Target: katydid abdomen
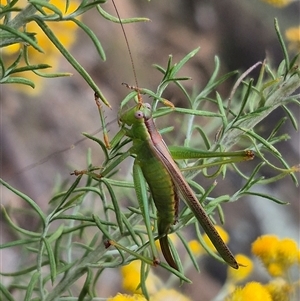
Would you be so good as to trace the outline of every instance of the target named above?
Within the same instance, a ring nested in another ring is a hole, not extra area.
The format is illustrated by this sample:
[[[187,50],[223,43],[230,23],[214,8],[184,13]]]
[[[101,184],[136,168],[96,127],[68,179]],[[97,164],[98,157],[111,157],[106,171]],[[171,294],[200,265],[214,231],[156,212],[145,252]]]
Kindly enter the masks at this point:
[[[178,269],[174,261],[170,251],[167,235],[170,229],[170,226],[176,222],[178,211],[178,207],[179,199],[177,189],[167,170],[157,157],[149,144],[151,142],[146,140],[140,147],[140,151],[136,158],[136,164],[139,164],[148,185],[157,210],[157,223],[159,239],[162,252],[169,265],[176,269]]]

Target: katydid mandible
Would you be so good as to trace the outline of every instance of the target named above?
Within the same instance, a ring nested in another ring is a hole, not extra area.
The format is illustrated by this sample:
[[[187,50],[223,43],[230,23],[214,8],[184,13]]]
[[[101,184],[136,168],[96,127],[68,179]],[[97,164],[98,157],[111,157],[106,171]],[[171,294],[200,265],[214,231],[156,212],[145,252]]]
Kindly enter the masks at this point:
[[[203,208],[200,204],[195,194],[186,181],[171,155],[166,145],[156,127],[152,117],[151,107],[148,103],[143,103],[137,83],[137,78],[134,67],[133,60],[123,25],[114,1],[112,1],[118,16],[121,27],[123,31],[132,64],[136,85],[136,90],[138,94],[138,104],[122,113],[119,117],[125,135],[132,139],[133,145],[129,151],[136,156],[134,164],[134,179],[136,183],[138,169],[140,168],[148,185],[157,210],[157,219],[159,239],[163,255],[170,266],[176,269],[178,269],[170,250],[167,236],[171,226],[176,222],[180,196],[190,208],[220,255],[231,267],[237,269],[239,266],[233,255],[216,230],[210,219]]]

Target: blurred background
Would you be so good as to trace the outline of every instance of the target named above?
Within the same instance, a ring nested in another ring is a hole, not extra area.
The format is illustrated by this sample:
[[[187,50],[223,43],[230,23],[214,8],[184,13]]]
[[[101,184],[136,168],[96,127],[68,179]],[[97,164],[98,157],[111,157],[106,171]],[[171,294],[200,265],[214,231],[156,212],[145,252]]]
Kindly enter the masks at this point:
[[[267,57],[277,67],[283,57],[274,28],[274,17],[277,17],[282,33],[290,27],[299,25],[299,0],[282,9],[278,9],[258,0],[222,1],[213,0],[209,1],[195,0],[133,1],[115,0],[120,14],[122,18],[138,16],[150,18],[151,22],[128,24],[125,28],[134,59],[135,67],[140,87],[155,89],[161,78],[160,74],[153,68],[152,64],[166,65],[169,55],[173,54],[173,61],[177,62],[189,52],[200,45],[200,51],[187,65],[181,74],[193,78],[184,84],[191,90],[195,86],[199,91],[206,84],[214,69],[214,58],[217,54],[221,61],[221,75],[233,70],[244,71],[255,63]],[[61,181],[74,181],[70,174],[73,170],[86,168],[86,157],[87,149],[92,148],[93,165],[101,165],[102,157],[101,150],[95,143],[85,140],[77,144],[82,138],[81,132],[93,133],[101,126],[94,100],[93,92],[62,57],[59,63],[59,70],[63,72],[72,72],[73,76],[42,81],[43,89],[39,94],[32,94],[32,91],[22,92],[7,84],[1,87],[1,177],[14,187],[28,195],[46,211],[48,206],[48,202],[55,190],[55,185]],[[274,196],[290,203],[289,206],[281,206],[264,199],[246,198],[236,203],[224,205],[226,220],[226,228],[230,234],[230,246],[234,253],[243,253],[250,254],[249,245],[261,234],[270,233],[299,240],[299,188],[295,186],[289,176],[273,185],[263,188],[265,193],[271,191]],[[135,84],[131,65],[122,31],[119,24],[107,22],[94,10],[85,15],[83,20],[96,34],[104,47],[107,57],[105,63],[101,60],[92,43],[82,31],[78,30],[76,40],[71,52],[93,78],[112,106],[112,110],[105,108],[106,121],[110,122],[116,119],[119,103],[129,92],[121,83]],[[186,275],[193,280],[194,285],[183,285],[180,289],[195,300],[199,300],[199,291],[203,301],[210,300],[216,295],[226,276],[226,267],[210,259],[202,265],[203,269],[200,275],[192,269]],[[300,164],[299,135],[287,121],[283,130],[290,135],[291,139],[276,146],[284,153],[290,166]],[[21,209],[24,202],[1,186],[1,204]],[[223,193],[237,190],[242,183],[236,183],[234,176],[226,182],[220,180],[215,192]],[[260,127],[268,134],[285,112],[279,109],[272,114]],[[176,105],[186,106],[171,88],[164,97],[171,101]],[[107,284],[103,289],[103,296],[108,296],[114,293],[120,279],[114,274],[115,280],[110,288]],[[228,97],[235,79],[220,87],[223,98]],[[34,219],[29,224],[27,218],[20,217],[19,223],[30,229],[36,229]],[[8,229],[1,219],[3,240],[9,240],[10,234]],[[113,121],[109,126],[111,138],[117,132],[118,124]],[[109,0],[102,8],[115,15],[112,4]],[[11,265],[15,257],[11,255],[3,264],[3,269]],[[180,121],[173,117],[166,117],[166,124]],[[294,106],[294,115],[299,117],[299,107]],[[263,273],[254,277],[265,280]],[[251,76],[257,77],[257,70]]]

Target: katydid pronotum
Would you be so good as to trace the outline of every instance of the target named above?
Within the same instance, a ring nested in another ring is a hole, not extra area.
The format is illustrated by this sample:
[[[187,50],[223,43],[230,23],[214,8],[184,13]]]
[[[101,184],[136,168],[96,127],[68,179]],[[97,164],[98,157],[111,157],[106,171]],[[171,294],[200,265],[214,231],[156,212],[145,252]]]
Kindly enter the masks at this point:
[[[201,205],[194,192],[185,179],[155,125],[152,115],[152,109],[150,104],[143,102],[141,95],[141,88],[139,90],[132,56],[123,25],[114,1],[112,0],[114,6],[124,35],[131,61],[135,79],[136,87],[129,87],[135,90],[137,97],[137,103],[132,107],[124,111],[122,109],[128,101],[124,102],[119,113],[119,120],[121,129],[110,145],[106,136],[104,136],[104,141],[108,148],[113,148],[125,137],[129,137],[132,141],[132,146],[126,153],[122,155],[122,160],[129,156],[135,157],[133,168],[133,177],[137,196],[144,219],[148,219],[148,225],[150,224],[149,217],[143,209],[145,205],[141,191],[145,190],[143,184],[146,180],[157,211],[157,220],[158,236],[162,252],[168,264],[174,269],[178,269],[169,246],[168,234],[172,225],[176,223],[180,198],[184,200],[194,215],[224,261],[233,268],[238,269],[239,265],[231,252],[218,233],[210,219]],[[203,152],[182,147],[173,148],[173,155],[178,159],[185,159],[189,157],[198,158],[203,157]],[[227,157],[231,156],[236,158],[232,162],[245,160],[249,160],[253,158],[253,152],[249,151],[241,151],[243,152],[219,153],[211,153],[208,157],[213,157],[220,156]],[[147,232],[149,237],[149,241],[153,254],[153,264],[158,264],[158,260],[151,227],[147,227]],[[100,178],[105,176],[111,172],[117,165],[118,159],[107,166],[96,177]],[[86,173],[86,171],[81,172],[75,171],[74,174]],[[98,102],[100,114],[101,114],[101,107]]]

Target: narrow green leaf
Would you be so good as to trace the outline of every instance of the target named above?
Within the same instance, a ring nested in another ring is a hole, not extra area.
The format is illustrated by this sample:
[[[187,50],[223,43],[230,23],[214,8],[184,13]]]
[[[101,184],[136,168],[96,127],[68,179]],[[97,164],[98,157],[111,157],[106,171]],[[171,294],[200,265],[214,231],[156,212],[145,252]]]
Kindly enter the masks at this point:
[[[7,213],[7,212],[4,206],[2,205],[1,204],[1,208],[5,218],[8,223],[8,225],[10,225],[12,229],[16,230],[18,232],[23,234],[27,236],[38,238],[41,236],[41,233],[37,232],[30,231],[22,228],[18,226],[12,221]]]
[[[47,25],[41,18],[37,16],[33,16],[32,18],[43,31],[51,41],[61,53],[76,70],[85,80],[93,90],[99,97],[103,102],[103,103],[109,107],[111,107],[109,103],[104,96],[90,76],[74,57],[71,54],[61,43],[57,38],[55,35]]]
[[[148,265],[143,261],[141,261],[140,274],[140,283],[137,289],[141,288],[143,294],[147,300],[150,300],[150,298],[147,287],[146,283],[149,272],[149,265]]]
[[[154,258],[158,258],[158,255],[154,240],[153,231],[150,218],[148,201],[147,192],[147,186],[146,181],[143,175],[141,168],[138,164],[134,164],[133,169],[133,176],[136,194],[139,204],[145,223],[149,240],[150,245],[153,255]]]
[[[58,228],[57,230],[56,230],[48,237],[47,238],[48,243],[50,244],[56,240],[60,237],[61,237],[62,234],[64,230],[64,226],[62,223]]]
[[[163,262],[161,262],[158,264],[162,267],[175,275],[180,279],[187,283],[192,283],[192,281],[183,274],[180,272],[172,268],[167,264]]]
[[[288,116],[288,117],[290,120],[295,130],[298,131],[298,122],[296,118],[295,118],[293,114],[287,107],[288,106],[282,105],[282,109],[285,111]]]
[[[65,203],[70,195],[72,194],[74,190],[78,185],[82,177],[82,175],[79,175],[71,186],[68,190],[68,191],[64,193],[64,196],[60,203],[53,213],[53,215],[62,209],[65,204]]]
[[[104,225],[100,219],[97,215],[92,214],[92,217],[96,224],[96,225],[104,235],[105,237],[105,239],[111,240],[112,238],[110,234],[107,229],[107,226],[104,226]]]
[[[56,262],[52,248],[47,238],[44,238],[42,239],[46,248],[49,260],[50,269],[50,273],[52,285],[53,285],[57,275],[56,268]]]
[[[281,155],[279,151],[270,143],[262,137],[253,131],[247,131],[247,135],[254,138],[265,146],[270,152],[279,157],[281,157]],[[246,129],[241,129],[244,130],[246,133]]]
[[[2,24],[0,24],[0,29],[9,32],[13,34],[24,42],[26,42],[38,51],[42,53],[44,52],[43,50],[36,42],[32,37],[32,34],[29,34],[21,32],[17,30],[12,27],[7,26]],[[0,43],[0,47],[2,47],[3,46],[1,42]],[[4,42],[5,44],[5,41],[1,41]]]
[[[32,81],[22,77],[8,77],[10,78],[5,78],[5,80],[0,80],[0,83],[9,84],[21,84],[29,86],[33,88],[35,88],[35,84]]]
[[[21,245],[26,245],[31,243],[35,243],[39,241],[41,239],[39,238],[34,238],[30,239],[25,239],[15,240],[7,243],[3,243],[0,245],[0,249],[10,248],[13,247]]]
[[[189,246],[189,242],[183,237],[179,231],[175,233],[177,234],[177,235],[180,239],[186,250],[187,251],[190,258],[195,268],[198,272],[199,273],[200,273],[200,269],[196,259],[193,252]],[[177,261],[176,262],[177,264]]]
[[[252,88],[253,80],[250,80],[248,86],[248,88],[240,106],[239,111],[232,124],[234,124],[236,120],[237,121],[240,117],[240,116],[244,115],[244,110],[248,101],[250,97],[249,98],[251,91],[252,93]]]
[[[220,113],[222,120],[222,125],[223,129],[226,128],[228,124],[227,115],[224,109],[224,107],[223,100],[222,100],[220,95],[218,94],[220,93],[216,93],[216,97],[218,106],[218,109]]]
[[[120,231],[120,233],[124,234],[123,220],[122,222],[121,210],[118,202],[113,189],[109,183],[103,177],[102,181],[105,185],[108,190],[110,196],[113,204],[115,214]]]
[[[250,189],[257,181],[258,180],[262,179],[255,179],[255,177],[263,166],[265,165],[265,162],[261,162],[255,167],[247,181],[244,185],[240,190],[241,192],[246,191]]]
[[[10,301],[15,301],[14,297],[13,297],[3,284],[0,281],[0,288],[1,296],[6,298],[5,300]]]
[[[46,64],[40,64],[36,65],[33,65],[25,66],[17,68],[15,68],[8,74],[13,74],[19,72],[23,72],[36,70],[41,69],[51,68],[51,66]]]
[[[272,131],[269,136],[266,140],[271,141],[273,141],[273,139],[279,138],[275,136],[279,133],[278,132],[284,124],[287,118],[288,117],[284,117],[280,119],[277,123],[272,130]]]
[[[176,64],[174,66],[172,70],[172,78],[174,78],[174,77],[177,73],[191,58],[195,56],[200,49],[200,47],[197,48],[193,50],[189,53],[182,59]]]
[[[106,56],[103,48],[99,40],[92,30],[82,22],[74,18],[70,20],[72,21],[80,27],[90,38],[94,44],[96,48],[99,55],[104,62],[106,60]]]
[[[210,80],[208,83],[195,99],[195,103],[201,102],[200,101],[204,98],[205,98],[218,86],[229,78],[238,73],[236,72],[238,71],[234,71],[229,73],[228,73],[223,76],[218,80],[211,84],[210,85]]]
[[[111,15],[102,9],[100,5],[97,5],[97,9],[100,14],[106,19],[113,22],[118,23],[120,23],[120,21],[118,17],[115,17]],[[129,18],[127,19],[121,19],[122,24],[130,23],[141,22],[147,22],[151,20],[147,18]]]
[[[0,178],[0,183],[11,191],[17,195],[29,204],[40,217],[44,227],[46,224],[46,218],[44,214],[40,208],[31,198],[14,188],[6,182]]]
[[[141,244],[140,240],[137,239],[137,236],[135,232],[134,228],[130,223],[124,214],[122,214],[122,219],[124,224],[132,238],[134,243],[138,246],[141,246]]]
[[[82,301],[86,299],[84,298],[88,295],[92,296],[91,291],[90,293],[90,288],[93,276],[92,270],[89,268],[87,268],[87,275],[83,286],[78,297],[78,301]]]
[[[252,192],[248,191],[243,193],[245,195],[249,195],[256,196],[270,200],[278,204],[283,205],[288,205],[289,203],[290,202],[286,202],[279,199],[270,195],[265,194],[256,192]]]
[[[208,137],[205,132],[202,128],[203,127],[197,126],[195,126],[195,130],[198,131],[198,132],[200,135],[204,143],[205,147],[207,150],[211,149],[211,144]]]
[[[274,21],[275,30],[280,43],[284,58],[285,62],[285,77],[288,74],[290,65],[289,60],[288,52],[285,45],[283,38],[280,31],[278,20],[279,19],[275,18]]]
[[[40,8],[46,8],[48,9],[59,16],[61,18],[63,18],[63,15],[61,11],[56,6],[52,4],[47,1],[37,0],[31,0],[27,1],[29,2],[33,5],[40,11]],[[47,15],[48,17],[48,14]]]
[[[28,284],[25,296],[24,301],[30,301],[32,297],[32,294],[34,290],[36,287],[36,285],[40,276],[40,272],[38,271],[36,271],[36,272],[32,274],[29,284]]]
[[[21,49],[19,52],[17,57],[13,62],[6,70],[5,75],[10,75],[14,69],[18,66],[23,56],[24,51]]]

